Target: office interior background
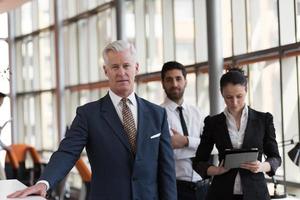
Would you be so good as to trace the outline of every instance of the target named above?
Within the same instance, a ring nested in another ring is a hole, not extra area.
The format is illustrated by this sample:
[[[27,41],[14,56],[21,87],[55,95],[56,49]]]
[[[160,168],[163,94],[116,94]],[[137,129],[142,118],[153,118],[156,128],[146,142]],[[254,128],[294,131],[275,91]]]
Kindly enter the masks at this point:
[[[0,110],[0,125],[11,118],[11,124],[3,129],[1,139],[5,144],[24,143],[34,146],[41,154],[44,160],[48,159],[52,152],[57,149],[59,141],[63,138],[66,128],[75,116],[76,107],[100,98],[107,93],[108,84],[102,69],[103,61],[101,57],[101,51],[108,42],[118,39],[120,34],[135,44],[141,69],[136,79],[136,94],[159,105],[163,100],[164,94],[160,81],[160,70],[164,62],[174,60],[183,63],[188,70],[185,100],[200,107],[205,113],[210,114],[209,84],[208,48],[206,4],[206,0],[128,0],[120,1],[98,0],[30,0],[10,10],[3,11],[0,15],[0,91],[9,94]],[[300,53],[300,0],[220,0],[221,24],[222,51],[224,59],[224,69],[234,64],[244,69],[249,80],[248,87],[247,103],[256,110],[273,113],[279,147],[283,162],[276,174],[276,179],[286,187],[300,188],[300,168],[292,162],[287,153],[295,145],[284,145],[287,140],[299,141],[300,83],[299,57]],[[80,178],[74,169],[69,178],[70,185],[75,188],[81,187]],[[1,151],[1,163],[6,152]],[[117,9],[120,2],[124,9]]]

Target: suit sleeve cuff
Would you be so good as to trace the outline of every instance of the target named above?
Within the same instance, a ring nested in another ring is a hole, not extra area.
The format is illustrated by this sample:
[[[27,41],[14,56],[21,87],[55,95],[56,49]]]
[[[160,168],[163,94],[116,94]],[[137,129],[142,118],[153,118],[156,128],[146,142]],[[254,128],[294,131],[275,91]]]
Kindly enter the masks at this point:
[[[41,180],[39,181],[35,184],[42,183],[46,185],[46,190],[48,191],[50,187],[49,182],[45,180]]]

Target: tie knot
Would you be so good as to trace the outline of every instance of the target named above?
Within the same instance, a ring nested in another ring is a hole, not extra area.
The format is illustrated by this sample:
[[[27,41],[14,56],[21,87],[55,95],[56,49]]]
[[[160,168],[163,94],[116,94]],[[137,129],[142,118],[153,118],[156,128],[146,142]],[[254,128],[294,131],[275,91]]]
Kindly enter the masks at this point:
[[[121,101],[122,105],[127,105],[128,99],[126,98],[122,98]]]
[[[179,112],[182,112],[183,108],[182,106],[178,106],[177,109]]]

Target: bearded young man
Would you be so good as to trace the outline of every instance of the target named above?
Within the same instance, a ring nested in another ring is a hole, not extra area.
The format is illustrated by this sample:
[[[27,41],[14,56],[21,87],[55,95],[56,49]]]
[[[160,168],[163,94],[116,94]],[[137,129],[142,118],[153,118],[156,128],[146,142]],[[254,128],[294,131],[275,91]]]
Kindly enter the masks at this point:
[[[203,128],[204,114],[196,107],[185,102],[183,97],[187,82],[186,78],[187,72],[183,65],[175,61],[171,61],[164,64],[161,72],[162,86],[166,94],[166,98],[161,106],[166,108],[168,117],[168,121],[170,128],[172,146],[174,150],[175,158],[176,176],[178,200],[204,200],[205,198],[208,187],[208,180],[203,180],[200,175],[195,172],[192,167],[192,158],[195,157],[195,153],[200,142],[200,136],[202,133]]]

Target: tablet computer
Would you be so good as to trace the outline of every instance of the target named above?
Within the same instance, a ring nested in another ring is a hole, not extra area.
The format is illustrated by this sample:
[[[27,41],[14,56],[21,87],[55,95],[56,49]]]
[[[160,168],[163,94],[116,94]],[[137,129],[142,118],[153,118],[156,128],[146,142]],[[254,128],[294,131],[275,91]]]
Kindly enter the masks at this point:
[[[242,163],[249,162],[253,162],[257,160],[258,156],[258,150],[257,148],[253,148],[251,149],[226,149],[225,152],[224,166],[226,169],[239,168]]]

